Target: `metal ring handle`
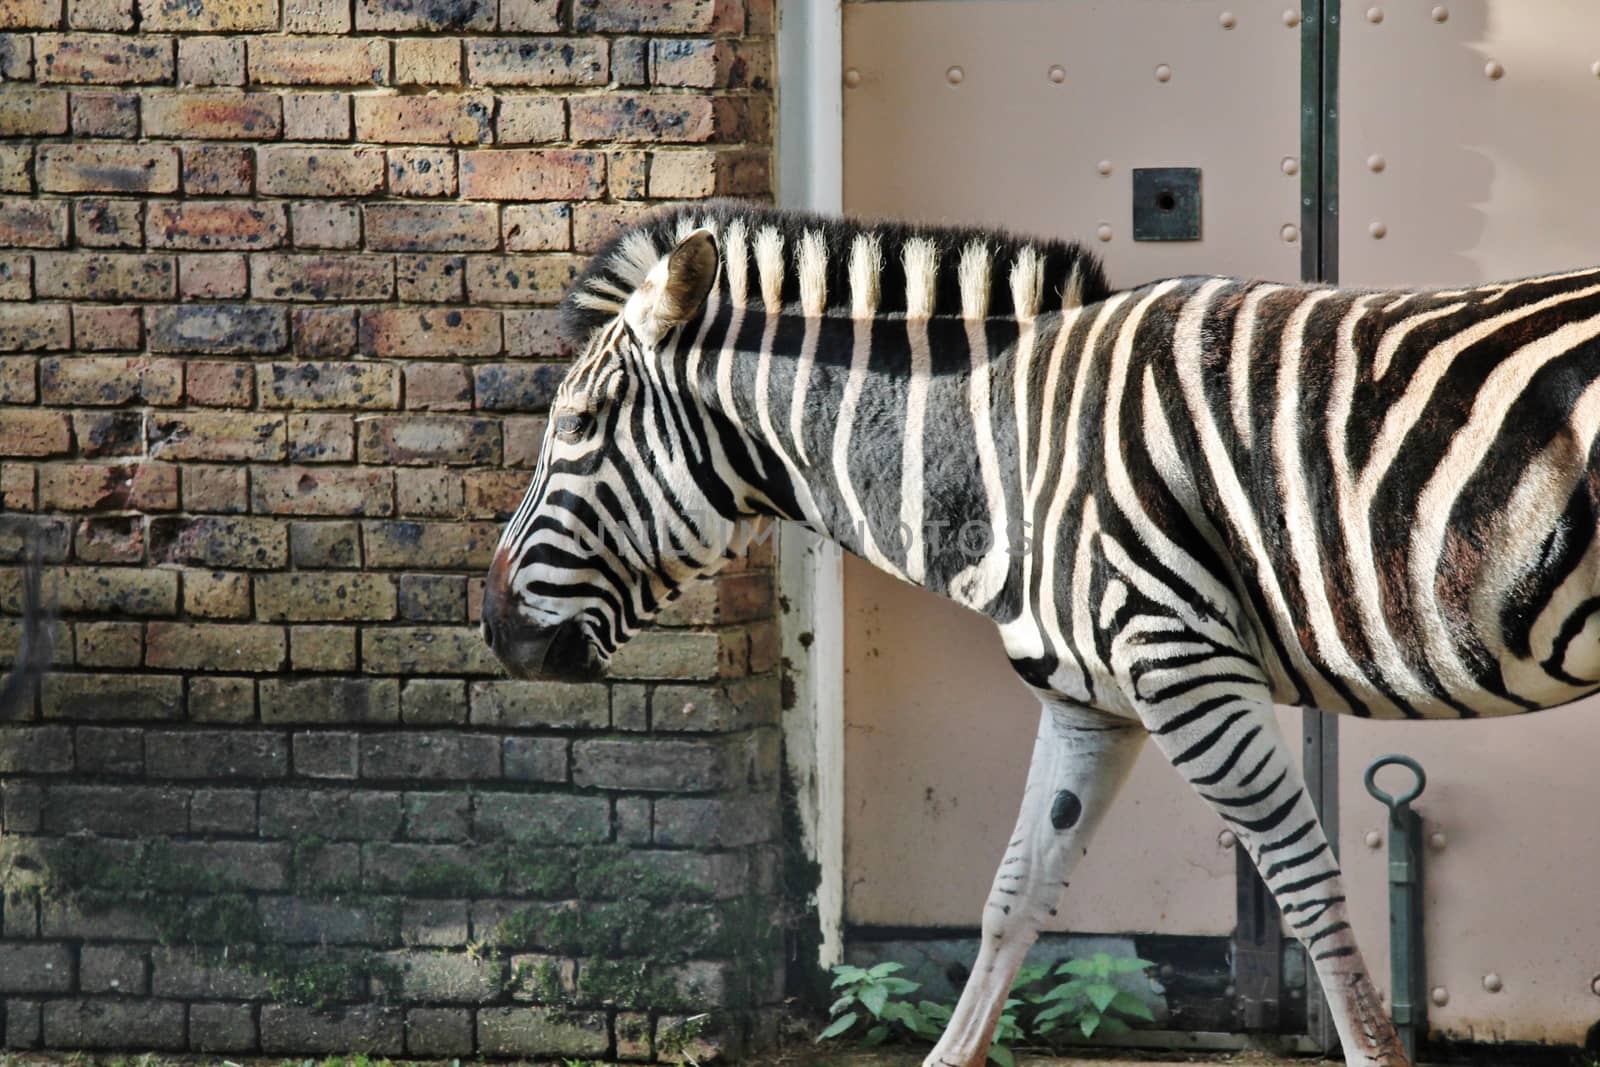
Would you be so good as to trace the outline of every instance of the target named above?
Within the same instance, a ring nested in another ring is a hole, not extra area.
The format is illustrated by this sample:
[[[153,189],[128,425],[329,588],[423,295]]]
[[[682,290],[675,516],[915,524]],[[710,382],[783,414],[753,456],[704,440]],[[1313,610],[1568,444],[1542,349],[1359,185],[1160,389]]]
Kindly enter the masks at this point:
[[[1390,754],[1374,760],[1367,770],[1364,779],[1366,788],[1369,793],[1393,812],[1409,804],[1423,794],[1427,783],[1426,774],[1422,766],[1411,757],[1398,754]],[[1415,784],[1411,791],[1398,796],[1391,795],[1377,785],[1376,776],[1380,770],[1391,765],[1405,767],[1415,775]]]

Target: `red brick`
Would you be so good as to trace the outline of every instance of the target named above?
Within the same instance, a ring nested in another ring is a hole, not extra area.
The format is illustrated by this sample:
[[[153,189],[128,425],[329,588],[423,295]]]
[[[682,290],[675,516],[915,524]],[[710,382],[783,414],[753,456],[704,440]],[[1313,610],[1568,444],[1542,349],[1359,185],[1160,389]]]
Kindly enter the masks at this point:
[[[372,149],[264,147],[258,149],[258,184],[262,194],[278,196],[361,196],[378,192],[383,188],[384,170],[383,152]]]
[[[496,137],[498,142],[505,144],[536,144],[565,139],[567,125],[565,100],[552,96],[507,96],[499,98],[496,120]]]
[[[379,358],[484,356],[499,353],[501,346],[500,316],[496,311],[478,308],[384,308],[362,312],[360,329],[360,351]]]
[[[178,186],[178,153],[171,146],[94,144],[51,144],[39,148],[38,177],[42,190],[54,192],[174,193]]]
[[[121,253],[45,252],[35,256],[35,283],[39,296],[108,301],[172,299],[177,293],[173,257]]]
[[[36,40],[37,78],[42,83],[103,84],[151,84],[171,81],[175,73],[175,47],[172,39],[156,37],[124,37],[88,34],[42,34]],[[157,28],[144,25],[145,30]]]
[[[186,397],[191,404],[209,407],[249,407],[253,400],[253,369],[249,363],[193,360],[186,365]]]
[[[272,31],[278,26],[278,0],[140,0],[141,31],[217,32]]]
[[[284,137],[288,140],[317,141],[347,141],[351,138],[352,126],[350,95],[338,92],[286,93],[283,99],[284,117]]]
[[[57,27],[61,23],[62,0],[7,0],[6,4],[0,4],[0,29],[43,29]]]
[[[178,43],[177,71],[179,84],[198,86],[223,86],[240,87],[245,84],[246,60],[245,40],[222,37],[181,38]]]
[[[128,564],[141,562],[144,557],[144,531],[141,519],[134,516],[83,519],[78,523],[74,538],[74,555],[78,560],[89,563]],[[138,664],[136,659],[131,662],[120,664],[97,664],[132,666]]]
[[[499,22],[501,32],[528,32],[535,33],[556,32],[561,29],[559,6],[559,0],[500,0]]]
[[[605,193],[605,157],[594,151],[514,149],[505,150],[463,152],[460,157],[461,189],[463,198],[494,200],[561,200],[599,198]]]
[[[550,203],[506,206],[502,211],[505,247],[509,251],[566,251],[572,247],[572,207],[565,203]]]
[[[248,148],[223,145],[190,145],[183,148],[183,190],[190,195],[236,195],[250,193],[254,170],[252,150]]]
[[[0,136],[50,136],[64,134],[68,131],[68,94],[61,90],[8,87],[0,87]]]
[[[34,466],[28,464],[9,463],[0,465],[0,506],[13,513],[21,513],[35,510],[37,506]]]
[[[281,351],[287,343],[286,316],[283,309],[261,304],[203,304],[153,308],[148,311],[149,346],[153,351],[164,352],[231,354],[263,354]]]
[[[32,143],[10,144],[0,143],[0,192],[28,193],[33,191],[32,167],[33,159],[33,147]]]
[[[651,42],[651,80],[654,85],[701,88],[770,88],[772,81],[772,46],[770,41],[748,42],[721,40],[658,39]]]
[[[462,514],[462,486],[458,472],[445,470],[412,468],[395,471],[398,513],[407,516],[458,517]]]
[[[716,189],[718,153],[705,150],[682,150],[678,151],[660,151],[653,154],[649,168],[648,193],[651,197],[666,198],[700,198],[712,196]]]
[[[659,204],[625,203],[585,203],[575,206],[573,220],[573,247],[580,252],[596,252],[625,228],[641,220],[659,208]]]
[[[249,43],[249,78],[252,83],[274,85],[366,85],[387,83],[389,63],[387,41],[333,37],[308,38],[264,36],[251,39]]]
[[[514,512],[528,488],[528,474],[517,470],[483,471],[473,470],[463,473],[464,508],[468,517],[504,521]]]
[[[335,308],[296,309],[293,313],[293,350],[296,356],[303,358],[317,358],[338,357],[354,353],[356,345],[356,313],[353,309]]]
[[[78,137],[133,139],[139,135],[140,121],[139,96],[134,93],[106,91],[73,92],[70,99],[71,123],[74,135]]]
[[[226,90],[208,91],[186,90],[181,92],[150,94],[144,100],[144,131],[147,137],[166,138],[200,138],[214,140],[260,140],[277,138],[282,128],[280,100],[277,95],[269,93],[248,93]]]
[[[501,456],[500,426],[496,420],[461,416],[407,414],[366,418],[358,422],[358,459],[365,464],[378,466],[499,465]]]
[[[399,256],[397,264],[397,287],[401,302],[444,303],[459,303],[465,300],[465,258],[460,256],[439,255]]]
[[[455,151],[447,148],[403,148],[387,150],[388,178],[389,190],[394,196],[410,198],[454,196],[457,190],[457,164]]]
[[[76,305],[73,309],[74,336],[77,340],[76,348],[92,351],[136,351],[141,345],[141,320],[139,307]]]
[[[288,420],[291,461],[303,463],[316,462],[335,462],[346,463],[354,460],[354,422],[352,416],[341,414],[291,414]]]
[[[471,93],[433,96],[360,96],[355,98],[355,131],[357,140],[383,143],[424,144],[458,144],[473,145],[492,141],[493,98],[487,94]]]
[[[251,577],[247,574],[220,571],[188,571],[184,574],[183,597],[183,610],[188,616],[205,619],[249,619],[250,613]]]
[[[405,396],[407,409],[446,411],[472,409],[472,380],[465,366],[448,363],[420,363],[405,367]]]
[[[0,351],[30,351],[67,349],[71,343],[69,311],[67,305],[49,305],[0,303]]]
[[[242,299],[248,294],[248,268],[246,256],[237,252],[179,255],[179,295],[186,300],[219,300]]]
[[[338,34],[347,32],[351,29],[350,6],[347,0],[283,0],[283,28],[285,32],[310,34],[319,33]]]
[[[571,286],[586,263],[586,257],[560,254],[505,256],[477,255],[468,257],[467,272],[468,299],[473,303],[557,303]]]
[[[421,3],[416,0],[356,0],[355,22],[357,30],[396,31],[418,30],[449,31],[482,31],[495,29],[496,21],[496,0],[443,0],[437,3]]]
[[[239,672],[268,672],[280,670],[284,665],[288,648],[283,628],[250,624],[151,622],[147,628],[146,666],[159,668]]]
[[[467,77],[472,84],[496,86],[603,86],[609,81],[609,55],[606,41],[599,38],[560,37],[556,38],[515,38],[498,37],[472,39],[467,42]]]
[[[392,298],[394,291],[394,271],[392,258],[387,256],[353,255],[291,255],[264,254],[251,257],[252,292],[259,299],[318,301],[359,300],[382,300]]]
[[[507,466],[513,467],[532,468],[536,466],[542,452],[547,426],[547,419],[543,416],[512,416],[502,419],[502,430],[504,445],[504,461]]]
[[[743,27],[743,0],[574,0],[572,16],[574,28],[581,32],[671,33],[738,33]]]
[[[713,100],[704,96],[673,95],[669,96],[606,94],[575,97],[569,103],[571,137],[579,141],[706,142],[719,137]]]
[[[150,420],[148,430],[151,452],[169,460],[240,461],[271,461],[287,458],[286,424],[283,415],[262,413],[206,412],[184,412],[159,415]]]
[[[0,201],[0,247],[29,248],[52,248],[64,246],[67,242],[68,205],[66,201],[53,201],[13,199]]]
[[[377,409],[394,409],[400,405],[400,378],[398,370],[391,365],[365,362],[298,362],[261,364],[257,368],[263,407],[273,408],[290,407],[300,409],[338,408]]]
[[[98,667],[137,667],[142,660],[143,644],[143,625],[137,622],[102,622],[96,623],[80,622],[74,626],[76,661],[79,666]]]
[[[560,314],[554,309],[528,309],[524,310],[507,310],[503,314],[507,355],[514,356],[571,356],[560,326]]]
[[[499,243],[499,224],[497,207],[486,204],[414,204],[380,203],[365,206],[365,225],[367,245],[371,249],[401,251],[442,251],[495,249]]]
[[[284,242],[287,231],[284,209],[280,204],[255,201],[190,201],[186,202],[157,202],[149,205],[146,220],[147,241],[152,248],[213,249],[257,249],[277,247]]]
[[[178,468],[170,464],[156,463],[115,463],[111,464],[51,464],[40,467],[39,486],[39,504],[43,509],[79,512],[105,510],[145,509],[166,511],[176,509],[178,496]]]
[[[0,301],[28,301],[32,295],[32,258],[24,253],[0,253]]]
[[[386,516],[393,512],[392,472],[361,468],[291,467],[256,467],[252,474],[252,507],[256,513],[286,515],[321,515]]]
[[[41,395],[44,403],[71,406],[120,406],[137,401],[160,406],[171,406],[180,402],[182,393],[182,363],[172,359],[113,357],[78,357],[67,359],[52,357],[41,362]]]
[[[70,416],[65,412],[36,409],[9,410],[0,434],[0,455],[42,457],[66,454],[72,452],[72,426]]]
[[[235,466],[213,466],[186,464],[181,469],[182,505],[185,512],[241,514],[248,510],[247,472],[244,468]]]
[[[438,85],[445,86],[461,84],[463,41],[455,38],[403,38],[395,42],[395,83],[402,85]]]
[[[80,456],[86,458],[143,455],[145,450],[144,412],[132,410],[92,410],[74,412],[74,431]]]

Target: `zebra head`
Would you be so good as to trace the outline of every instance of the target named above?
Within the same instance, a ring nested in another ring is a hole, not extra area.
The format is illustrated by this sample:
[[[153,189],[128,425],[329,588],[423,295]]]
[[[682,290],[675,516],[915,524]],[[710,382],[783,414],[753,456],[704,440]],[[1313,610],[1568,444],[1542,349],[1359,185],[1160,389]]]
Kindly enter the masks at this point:
[[[487,580],[482,608],[482,635],[511,674],[524,678],[582,680],[603,674],[614,652],[688,582],[713,572],[731,555],[743,525],[709,467],[708,425],[688,415],[696,409],[686,362],[720,271],[717,241],[712,229],[684,227],[675,245],[657,246],[659,235],[635,230],[611,251],[602,253],[565,302],[569,325],[587,327],[587,341],[553,398],[541,455],[530,488],[501,535]]]

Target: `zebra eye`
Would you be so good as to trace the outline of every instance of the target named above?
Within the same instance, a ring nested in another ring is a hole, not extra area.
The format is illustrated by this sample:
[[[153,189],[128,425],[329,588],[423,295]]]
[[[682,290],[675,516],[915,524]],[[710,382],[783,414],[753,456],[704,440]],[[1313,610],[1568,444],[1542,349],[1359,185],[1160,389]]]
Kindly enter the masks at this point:
[[[570,413],[558,416],[555,425],[555,431],[557,436],[564,440],[571,441],[576,441],[587,435],[593,424],[593,416],[587,413]]]

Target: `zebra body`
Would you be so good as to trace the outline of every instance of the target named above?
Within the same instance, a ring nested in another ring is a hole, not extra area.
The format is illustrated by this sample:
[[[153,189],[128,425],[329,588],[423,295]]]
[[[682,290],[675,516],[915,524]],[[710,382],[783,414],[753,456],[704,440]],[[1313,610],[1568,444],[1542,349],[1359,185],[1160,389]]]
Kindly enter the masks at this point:
[[[581,278],[566,307],[585,349],[557,395],[544,455],[527,498],[505,531],[485,593],[485,634],[510,669],[525,676],[589,676],[688,579],[712,572],[765,515],[804,523],[885,570],[983,612],[996,622],[1016,670],[1041,698],[1041,728],[1018,823],[984,912],[982,951],[950,1027],[928,1063],[980,1065],[1011,979],[1142,744],[1150,738],[1240,837],[1317,966],[1351,1064],[1404,1064],[1349,927],[1337,864],[1271,711],[1274,701],[1380,718],[1468,717],[1521,712],[1571,700],[1600,686],[1600,465],[1591,460],[1600,411],[1600,270],[1450,292],[1361,291],[1185,277],[1114,293],[1081,248],[979,232],[875,227],[719,204],[665,215],[628,233]]]

